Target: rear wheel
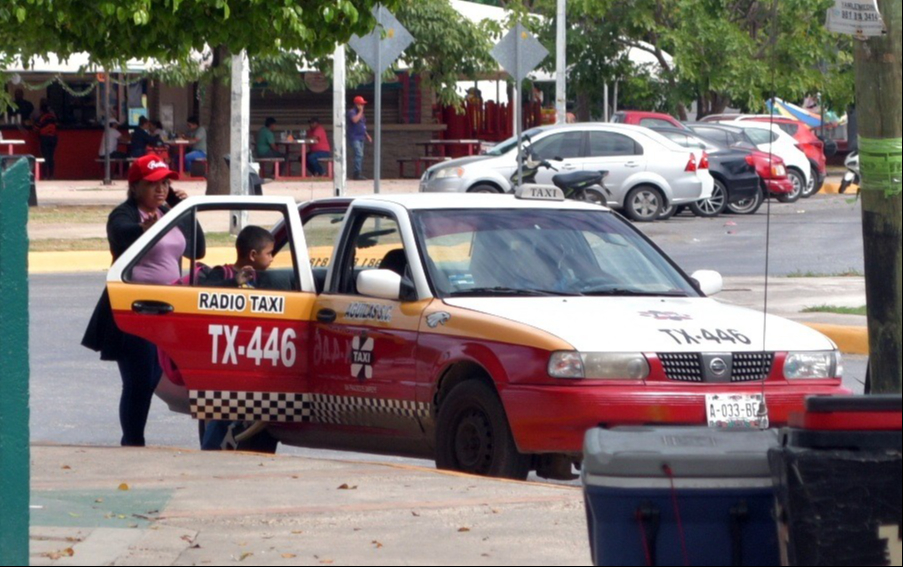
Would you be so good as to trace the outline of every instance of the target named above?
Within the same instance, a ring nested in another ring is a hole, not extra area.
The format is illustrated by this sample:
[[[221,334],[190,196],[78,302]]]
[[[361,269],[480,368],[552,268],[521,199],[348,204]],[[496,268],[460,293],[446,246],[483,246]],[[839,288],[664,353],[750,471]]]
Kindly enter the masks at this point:
[[[491,185],[483,184],[479,184],[470,189],[467,193],[486,194],[499,194],[500,192],[497,188]]]
[[[679,208],[673,205],[670,205],[662,211],[657,220],[660,221],[665,221],[669,220],[679,213]]]
[[[758,212],[764,202],[764,196],[762,191],[757,191],[752,197],[733,203],[728,203],[726,207],[731,213],[741,215],[752,215]]]
[[[607,206],[607,200],[602,192],[596,189],[591,188],[584,190],[584,196],[583,201],[588,203],[595,204],[601,206]]]
[[[649,186],[640,186],[631,190],[628,194],[624,204],[624,210],[627,217],[634,222],[652,222],[658,219],[663,212],[664,204],[664,200],[661,194],[656,188]]]
[[[525,480],[531,468],[531,458],[518,452],[512,436],[506,415],[496,392],[486,384],[476,381],[469,381],[456,386],[442,403],[438,417],[436,436],[436,468],[477,475],[518,480]]]
[[[727,206],[728,198],[728,191],[725,185],[720,181],[716,179],[712,195],[709,199],[702,200],[691,204],[690,207],[692,211],[697,217],[708,218],[716,217],[723,213]]]
[[[802,199],[809,199],[820,191],[821,187],[817,181],[819,176],[817,170],[813,168],[810,174],[810,179],[807,185],[805,190],[802,194]]]
[[[795,203],[800,200],[806,188],[807,184],[804,176],[799,170],[793,169],[788,171],[788,176],[793,185],[793,191],[788,194],[777,195],[777,200],[782,203]]]

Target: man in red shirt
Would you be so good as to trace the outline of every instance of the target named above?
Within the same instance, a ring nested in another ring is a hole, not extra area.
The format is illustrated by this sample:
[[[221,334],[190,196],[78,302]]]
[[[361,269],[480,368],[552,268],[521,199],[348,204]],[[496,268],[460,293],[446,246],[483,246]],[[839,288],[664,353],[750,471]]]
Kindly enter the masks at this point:
[[[310,173],[315,176],[320,177],[326,174],[324,168],[320,163],[319,159],[329,158],[331,155],[331,147],[325,130],[317,118],[311,118],[309,122],[310,126],[306,137],[317,141],[309,146],[307,161],[307,166]]]

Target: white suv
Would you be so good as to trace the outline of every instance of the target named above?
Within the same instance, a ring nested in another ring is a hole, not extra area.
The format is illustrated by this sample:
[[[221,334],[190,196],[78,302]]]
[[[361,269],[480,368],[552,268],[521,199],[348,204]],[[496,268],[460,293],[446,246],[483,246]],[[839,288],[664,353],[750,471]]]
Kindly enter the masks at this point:
[[[530,151],[536,157],[550,162],[562,173],[581,171],[608,171],[605,182],[609,207],[620,209],[632,220],[640,222],[654,221],[669,206],[687,205],[710,197],[715,183],[708,171],[707,158],[702,151],[683,148],[657,133],[643,127],[615,124],[578,124],[537,128],[524,133],[531,140]],[[483,156],[470,157],[442,163],[427,170],[421,181],[420,191],[427,193],[511,193],[514,188],[510,179],[517,168],[517,140],[513,138],[500,144]],[[535,179],[538,184],[549,185],[556,171],[541,169]]]

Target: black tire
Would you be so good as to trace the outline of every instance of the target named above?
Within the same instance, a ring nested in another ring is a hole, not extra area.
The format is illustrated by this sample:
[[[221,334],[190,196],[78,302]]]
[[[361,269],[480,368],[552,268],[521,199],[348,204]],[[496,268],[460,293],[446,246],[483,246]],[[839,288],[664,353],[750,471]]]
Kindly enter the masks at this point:
[[[727,207],[729,196],[729,192],[726,186],[719,180],[715,178],[715,184],[712,195],[709,199],[692,203],[690,208],[696,217],[707,218],[713,218],[722,214]]]
[[[657,188],[647,185],[642,185],[631,190],[628,194],[624,202],[624,211],[627,217],[632,221],[640,223],[653,222],[659,218],[663,211],[664,206],[664,199],[661,193]]]
[[[679,207],[674,206],[670,205],[663,210],[657,219],[659,221],[665,221],[669,220],[675,216],[679,213]]]
[[[753,197],[734,203],[728,203],[726,209],[731,213],[739,215],[751,215],[756,214],[763,204],[765,199],[764,195],[762,191],[757,191]]]
[[[584,196],[583,201],[588,203],[595,204],[605,207],[609,204],[603,192],[597,189],[589,188],[584,191]]]
[[[801,194],[802,199],[809,199],[820,191],[822,186],[818,183],[819,177],[817,169],[812,168],[810,174],[810,180],[807,186],[802,195]]]
[[[484,383],[474,380],[461,383],[453,389],[442,403],[439,411],[436,434],[436,464],[438,469],[491,477],[518,480],[525,480],[531,469],[532,457],[520,453],[515,445],[504,409],[495,391]]]
[[[499,194],[500,192],[497,188],[491,185],[485,184],[478,184],[468,190],[468,193],[475,194]]]
[[[777,200],[782,203],[789,204],[796,203],[801,199],[806,187],[806,182],[805,177],[798,169],[788,169],[787,173],[794,187],[794,191],[789,194],[777,195]]]

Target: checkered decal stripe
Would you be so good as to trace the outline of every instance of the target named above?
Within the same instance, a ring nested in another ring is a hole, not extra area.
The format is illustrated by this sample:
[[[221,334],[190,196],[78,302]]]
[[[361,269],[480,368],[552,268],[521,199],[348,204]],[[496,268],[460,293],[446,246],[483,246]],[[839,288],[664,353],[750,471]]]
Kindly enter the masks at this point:
[[[197,420],[256,421],[290,423],[320,423],[336,425],[366,425],[369,417],[393,417],[412,420],[430,417],[430,405],[409,401],[310,394],[300,394],[257,392],[193,391],[189,392],[192,414]]]

